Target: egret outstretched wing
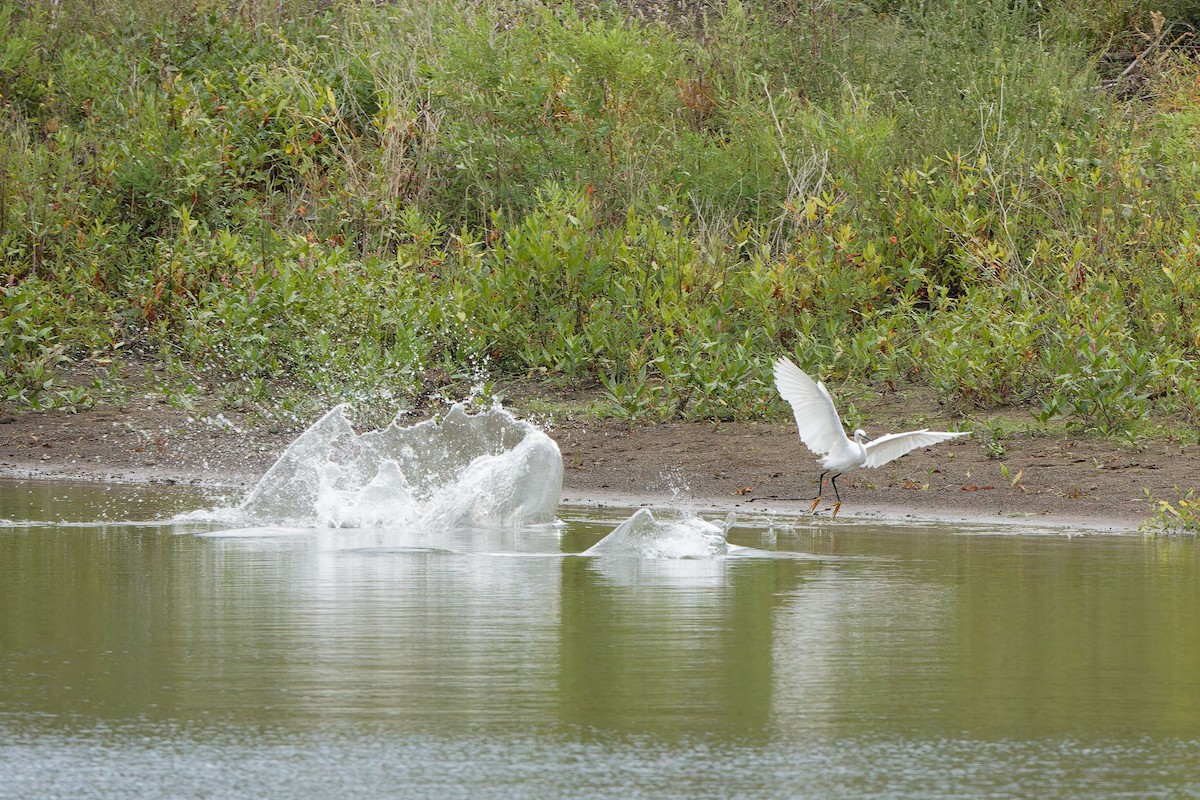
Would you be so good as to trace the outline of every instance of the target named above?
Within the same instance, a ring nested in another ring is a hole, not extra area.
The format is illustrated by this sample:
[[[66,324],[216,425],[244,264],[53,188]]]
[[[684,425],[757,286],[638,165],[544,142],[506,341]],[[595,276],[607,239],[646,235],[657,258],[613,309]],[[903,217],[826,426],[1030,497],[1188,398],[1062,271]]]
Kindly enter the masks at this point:
[[[969,435],[969,432],[945,432],[921,430],[885,435],[865,444],[867,455],[864,466],[873,468],[881,466],[906,454],[913,450],[933,445],[947,440]]]
[[[818,455],[823,456],[844,446],[848,441],[830,394],[821,382],[813,380],[786,357],[781,357],[774,365],[775,383],[780,394],[792,407],[801,440],[809,449]]]

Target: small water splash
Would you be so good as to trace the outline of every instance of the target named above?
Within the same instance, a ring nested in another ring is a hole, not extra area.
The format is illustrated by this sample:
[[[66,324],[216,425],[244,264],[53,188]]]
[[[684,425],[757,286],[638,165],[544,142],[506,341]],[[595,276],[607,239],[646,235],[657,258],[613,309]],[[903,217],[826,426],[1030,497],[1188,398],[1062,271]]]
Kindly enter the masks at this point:
[[[642,508],[636,512],[598,543],[586,551],[585,555],[655,559],[704,559],[730,555],[746,548],[728,544],[727,535],[735,520],[735,515],[730,512],[723,524],[719,525],[690,514],[677,519],[658,520],[649,509]]]
[[[674,505],[678,506],[684,502],[690,493],[690,485],[686,478],[680,469],[676,467],[661,473],[660,477],[662,481],[666,486],[674,501]]]
[[[230,420],[222,413],[218,412],[216,415],[202,417],[201,421],[210,427],[229,431],[240,436],[245,436],[245,431]]]
[[[443,418],[405,426],[394,420],[387,428],[357,434],[346,416],[346,405],[336,407],[299,436],[236,508],[210,513],[208,518],[248,526],[367,527],[397,526],[444,530],[459,527],[516,527],[553,522],[561,493],[563,466],[558,445],[547,435],[498,406],[472,415],[463,404],[454,404]]]

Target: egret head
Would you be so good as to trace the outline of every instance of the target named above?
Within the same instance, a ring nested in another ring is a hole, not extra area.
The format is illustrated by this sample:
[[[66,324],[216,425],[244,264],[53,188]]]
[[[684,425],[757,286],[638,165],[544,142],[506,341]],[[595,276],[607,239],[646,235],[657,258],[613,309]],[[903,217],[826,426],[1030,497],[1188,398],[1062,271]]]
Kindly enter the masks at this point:
[[[854,440],[860,443],[865,440],[870,442],[871,438],[861,429],[856,429],[854,432]]]

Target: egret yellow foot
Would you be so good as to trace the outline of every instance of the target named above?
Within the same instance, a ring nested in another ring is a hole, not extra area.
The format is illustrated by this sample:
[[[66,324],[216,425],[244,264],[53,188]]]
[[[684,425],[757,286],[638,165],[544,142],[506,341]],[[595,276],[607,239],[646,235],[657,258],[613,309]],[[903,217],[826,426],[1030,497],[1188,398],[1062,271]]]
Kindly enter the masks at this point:
[[[819,503],[821,498],[817,497],[812,503],[808,512],[810,515],[814,512],[817,507]]]
[[[834,505],[832,513],[831,518],[836,518],[836,516],[841,505],[841,502],[838,502]]]

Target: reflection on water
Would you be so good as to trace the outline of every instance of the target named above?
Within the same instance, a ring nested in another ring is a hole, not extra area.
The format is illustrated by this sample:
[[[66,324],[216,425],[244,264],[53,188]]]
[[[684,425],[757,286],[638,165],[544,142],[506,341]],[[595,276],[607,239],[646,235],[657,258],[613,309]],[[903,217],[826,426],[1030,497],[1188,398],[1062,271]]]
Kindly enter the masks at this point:
[[[75,523],[93,525],[98,522],[118,522],[162,520],[178,513],[221,502],[221,498],[199,488],[187,486],[131,486],[90,483],[61,483],[26,481],[7,481],[0,479],[0,528],[40,521],[58,525]]]
[[[650,730],[666,734],[725,731],[752,738],[766,735],[770,721],[772,660],[771,597],[802,581],[806,566],[772,560],[648,560],[576,558],[564,560],[559,662],[562,723],[612,730]]]
[[[516,532],[254,529],[216,536],[212,525],[10,525],[0,531],[0,763],[6,764],[0,797],[357,797],[393,793],[417,797],[1200,797],[1200,606],[1196,540],[1052,535],[967,535],[943,528],[866,526],[848,522],[734,528],[731,541],[798,557],[661,560],[580,556],[625,518],[572,517],[565,528],[544,526]],[[119,490],[97,497],[59,486],[32,500],[28,487],[0,487],[0,519],[82,520],[98,506],[120,508]],[[126,518],[161,519],[180,509],[180,495],[142,491]]]

